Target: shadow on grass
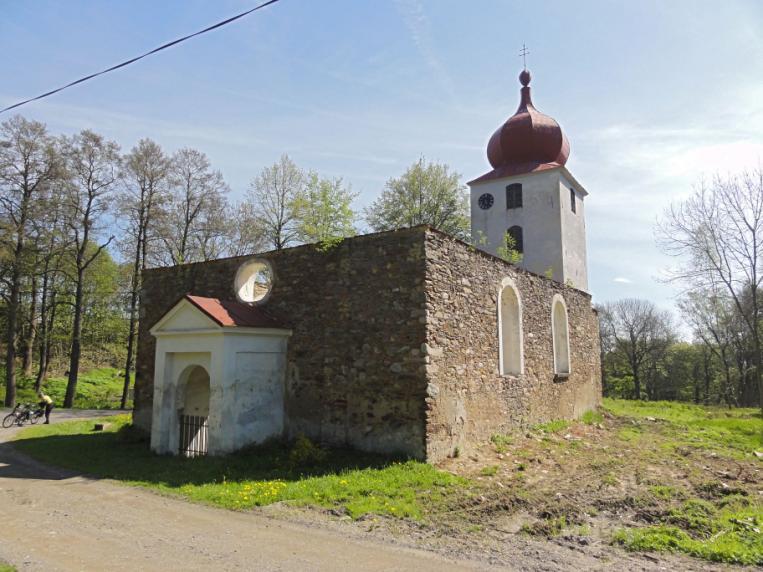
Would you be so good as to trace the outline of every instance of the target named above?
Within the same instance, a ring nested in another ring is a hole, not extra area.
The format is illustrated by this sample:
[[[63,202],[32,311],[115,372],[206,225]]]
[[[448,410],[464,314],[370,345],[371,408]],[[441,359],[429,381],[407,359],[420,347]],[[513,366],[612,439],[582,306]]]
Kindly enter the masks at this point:
[[[65,435],[55,435],[26,438],[13,442],[12,447],[38,461],[73,471],[82,475],[150,485],[161,485],[171,488],[193,485],[260,480],[298,481],[305,478],[339,474],[352,470],[386,467],[403,458],[376,455],[341,449],[325,449],[322,461],[294,466],[289,457],[292,444],[284,442],[272,442],[229,455],[189,459],[173,456],[156,455],[150,451],[146,441],[138,441],[121,431]],[[0,449],[0,465],[0,477],[21,478],[63,478],[60,473],[40,466],[18,468],[23,456],[9,452],[10,444],[1,444]]]

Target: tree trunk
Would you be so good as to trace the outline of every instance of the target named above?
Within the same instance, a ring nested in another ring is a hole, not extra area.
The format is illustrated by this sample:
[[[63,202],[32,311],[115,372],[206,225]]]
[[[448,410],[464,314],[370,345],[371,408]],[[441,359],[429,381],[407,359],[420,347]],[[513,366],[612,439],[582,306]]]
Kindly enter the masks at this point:
[[[40,320],[39,345],[39,365],[35,381],[35,393],[40,391],[42,383],[47,372],[47,355],[46,350],[48,335],[48,326],[47,322],[48,318],[48,293],[49,277],[47,263],[43,276],[43,281],[41,295]]]
[[[63,406],[66,408],[72,408],[75,397],[78,379],[78,374],[81,352],[82,309],[84,293],[83,291],[84,273],[84,268],[78,271],[75,296],[74,315],[70,359],[68,382]]]
[[[132,278],[132,288],[130,302],[130,315],[129,330],[127,344],[127,355],[125,367],[124,382],[121,404],[122,409],[126,409],[130,386],[130,377],[132,366],[134,347],[134,342],[137,318],[138,292],[139,276],[140,272],[141,248],[140,240],[138,240]]]
[[[733,395],[731,375],[730,367],[728,363],[724,360],[724,382],[725,384],[723,394],[724,399],[726,402],[728,407],[732,409],[732,405],[737,405],[737,402]]]
[[[25,191],[16,244],[12,266],[9,302],[7,316],[6,343],[6,386],[5,407],[14,407],[16,398],[16,374],[15,370],[16,352],[16,342],[18,323],[18,310],[20,302],[21,259],[24,249],[24,235],[28,204],[28,196]]]
[[[19,275],[18,262],[13,265],[9,303],[7,313],[6,344],[6,392],[4,405],[7,407],[14,407],[16,398],[16,379],[15,370],[16,350],[15,346],[16,342],[16,335],[19,299]]]
[[[24,377],[31,377],[33,364],[34,346],[37,335],[37,276],[33,273],[31,283],[31,295],[29,313],[29,327],[26,338],[24,341],[24,352],[22,358],[22,369]]]
[[[703,363],[704,385],[704,404],[709,406],[710,400],[710,384],[711,380],[710,367],[710,356],[703,352]]]
[[[47,338],[45,342],[45,367],[42,373],[41,382],[46,379],[48,370],[51,362],[52,344],[52,334],[56,316],[57,310],[56,298],[57,294],[55,290],[52,293],[50,303],[50,317],[47,328]]]
[[[753,340],[754,342],[754,378],[756,381],[758,390],[759,406],[763,414],[763,357],[761,354],[762,350],[761,346],[761,342],[758,336],[754,336]]]

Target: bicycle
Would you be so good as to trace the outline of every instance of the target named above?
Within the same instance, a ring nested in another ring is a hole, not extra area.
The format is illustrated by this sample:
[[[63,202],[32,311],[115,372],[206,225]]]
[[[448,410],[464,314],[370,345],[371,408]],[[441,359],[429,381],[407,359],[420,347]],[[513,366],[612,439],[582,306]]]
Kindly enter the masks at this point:
[[[4,417],[2,423],[3,428],[10,428],[15,424],[21,427],[27,421],[34,426],[44,415],[44,409],[40,408],[34,409],[32,405],[28,404],[18,404],[14,407],[13,411]]]

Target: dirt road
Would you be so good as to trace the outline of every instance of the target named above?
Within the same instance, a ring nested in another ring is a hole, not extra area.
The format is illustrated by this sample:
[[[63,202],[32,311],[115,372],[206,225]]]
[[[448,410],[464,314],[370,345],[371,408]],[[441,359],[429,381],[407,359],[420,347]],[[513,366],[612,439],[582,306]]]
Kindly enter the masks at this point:
[[[131,571],[304,570],[408,570],[445,572],[451,570],[490,570],[497,563],[507,570],[537,572],[617,569],[621,572],[679,570],[716,570],[724,567],[674,556],[630,554],[602,542],[580,545],[574,542],[537,540],[518,535],[488,530],[482,537],[460,536],[392,519],[386,527],[377,528],[373,522],[347,522],[317,511],[302,511],[277,505],[253,512],[236,512],[202,506],[104,480],[99,480],[42,465],[16,451],[9,442],[17,429],[0,430],[0,558],[23,570]],[[53,421],[101,416],[103,412],[71,412],[56,410]]]
[[[485,569],[484,564],[450,561],[428,552],[346,538],[336,533],[273,520],[251,513],[238,513],[191,504],[138,489],[87,478],[44,466],[15,451],[8,441],[17,430],[0,430],[0,557],[22,570],[162,570],[418,570],[452,570]],[[56,420],[75,417],[69,412],[56,411]],[[77,417],[96,416],[97,412],[76,412]]]

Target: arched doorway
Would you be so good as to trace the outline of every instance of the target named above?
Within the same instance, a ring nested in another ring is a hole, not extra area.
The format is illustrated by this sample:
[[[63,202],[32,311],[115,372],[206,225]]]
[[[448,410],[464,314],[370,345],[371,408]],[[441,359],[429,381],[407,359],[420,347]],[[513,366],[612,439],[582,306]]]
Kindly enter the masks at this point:
[[[179,420],[180,424],[179,453],[184,456],[191,457],[206,455],[208,451],[208,426],[210,395],[210,380],[208,372],[201,366],[195,365],[189,367],[182,373],[179,382],[184,391],[183,404]]]

